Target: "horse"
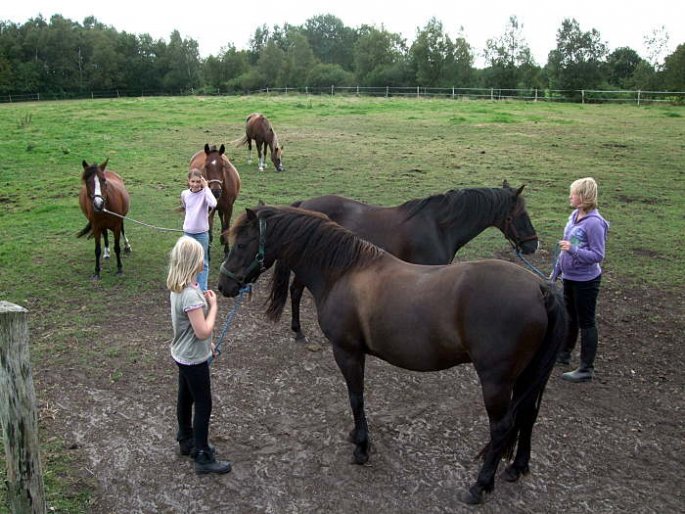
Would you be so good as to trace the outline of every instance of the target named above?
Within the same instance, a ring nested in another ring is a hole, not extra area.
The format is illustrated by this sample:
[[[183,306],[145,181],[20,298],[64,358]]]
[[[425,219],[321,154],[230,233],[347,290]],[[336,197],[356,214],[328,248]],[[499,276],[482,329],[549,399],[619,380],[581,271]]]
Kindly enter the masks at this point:
[[[115,172],[107,169],[108,159],[102,164],[89,164],[83,159],[82,185],[79,196],[80,207],[88,222],[84,228],[76,236],[81,237],[87,234],[95,239],[95,272],[92,278],[96,280],[100,280],[101,262],[101,236],[103,236],[105,245],[104,258],[110,259],[109,244],[107,230],[111,230],[114,235],[114,248],[117,260],[117,275],[123,275],[123,269],[120,252],[120,237],[124,237],[124,250],[127,254],[131,252],[131,246],[125,234],[123,217],[128,213],[130,202],[129,195],[122,178]]]
[[[266,147],[268,146],[272,163],[278,172],[285,171],[282,160],[283,154],[283,146],[279,145],[278,137],[273,128],[269,120],[263,115],[259,113],[252,113],[246,119],[245,136],[235,142],[238,147],[247,144],[248,148],[248,163],[251,163],[252,147],[252,140],[254,140],[257,148],[258,158],[258,167],[259,171],[263,171],[265,167],[265,161]]]
[[[513,190],[505,179],[502,188],[476,188],[454,189],[445,193],[408,201],[395,207],[383,207],[365,204],[338,195],[328,195],[297,202],[291,205],[324,213],[331,219],[401,259],[408,262],[433,265],[449,263],[460,248],[489,227],[497,227],[516,250],[526,254],[534,253],[538,246],[538,239],[521,195],[524,186]],[[300,324],[300,305],[304,287],[296,275],[290,288],[291,300],[291,328],[297,341],[306,340]]]
[[[190,158],[189,169],[197,168],[202,171],[214,196],[217,200],[217,207],[208,213],[209,224],[210,246],[213,240],[213,229],[214,213],[218,210],[221,227],[220,241],[224,248],[224,256],[229,252],[228,239],[223,235],[230,225],[234,204],[240,192],[241,180],[238,171],[225,154],[225,145],[223,144],[218,148],[214,145],[205,144],[204,149],[197,152]]]
[[[499,461],[504,458],[511,462],[503,471],[503,478],[513,482],[529,471],[532,432],[545,388],[567,329],[566,311],[561,293],[552,285],[517,264],[495,259],[430,266],[405,262],[351,232],[320,213],[292,207],[260,206],[241,215],[231,230],[232,250],[221,266],[218,288],[223,295],[231,298],[275,264],[266,314],[274,322],[281,314],[287,299],[289,270],[293,270],[313,295],[321,330],[331,342],[334,358],[345,380],[354,421],[350,437],[355,446],[353,454],[356,464],[365,464],[369,458],[369,432],[364,406],[364,372],[366,355],[375,356],[397,367],[417,371],[438,371],[471,361],[479,378],[489,422],[490,440],[478,455],[484,460],[475,482],[460,498],[471,505],[482,502],[485,493],[493,490]]]

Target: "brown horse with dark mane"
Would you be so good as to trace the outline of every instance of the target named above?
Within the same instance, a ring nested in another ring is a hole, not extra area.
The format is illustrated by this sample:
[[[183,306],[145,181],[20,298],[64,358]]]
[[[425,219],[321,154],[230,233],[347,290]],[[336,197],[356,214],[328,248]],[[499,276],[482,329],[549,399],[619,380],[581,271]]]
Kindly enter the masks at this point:
[[[267,314],[274,321],[281,315],[287,299],[289,270],[293,270],[314,297],[321,330],[331,342],[334,358],[346,381],[354,420],[351,436],[356,464],[365,464],[369,458],[369,432],[364,406],[364,372],[366,355],[373,355],[401,368],[417,371],[438,371],[471,361],[479,377],[490,428],[490,439],[481,452],[483,463],[477,479],[462,498],[467,503],[481,503],[485,492],[493,491],[499,460],[515,457],[502,476],[510,482],[529,472],[532,433],[544,391],[566,332],[566,312],[562,297],[555,288],[522,267],[506,261],[488,260],[433,266],[412,264],[401,260],[349,231],[319,213],[296,208],[263,206],[247,210],[231,229],[232,251],[222,264],[218,288],[226,296],[236,296],[244,285],[254,281],[276,262]]]
[[[257,148],[258,158],[258,167],[259,171],[263,171],[265,167],[265,156],[267,147],[269,148],[271,160],[277,172],[284,171],[282,159],[283,155],[283,146],[279,145],[278,137],[272,126],[270,121],[263,115],[259,113],[252,113],[246,119],[245,136],[236,142],[237,146],[248,145],[248,163],[251,163],[252,147],[252,140],[254,140]]]
[[[81,210],[88,220],[87,224],[76,236],[81,237],[87,234],[95,239],[95,272],[92,278],[96,280],[100,278],[101,264],[101,235],[104,239],[105,246],[104,259],[110,259],[108,235],[108,230],[114,234],[114,248],[117,260],[117,275],[122,275],[123,269],[120,252],[120,239],[123,235],[125,244],[124,251],[130,253],[131,247],[125,235],[124,224],[124,219],[129,209],[129,195],[122,179],[116,172],[106,169],[108,158],[103,164],[89,164],[83,160],[82,185],[79,196],[79,202]]]
[[[221,225],[221,234],[220,241],[224,247],[224,255],[228,254],[229,247],[227,238],[223,235],[230,225],[234,203],[240,193],[241,181],[238,171],[225,154],[225,148],[223,144],[218,148],[214,145],[205,144],[204,149],[197,152],[192,156],[189,165],[190,169],[197,168],[203,173],[214,196],[217,200],[217,207],[208,213],[209,224],[210,246],[213,240],[212,230],[215,211],[218,211]]]
[[[323,213],[334,221],[403,260],[418,264],[449,264],[459,249],[489,227],[497,227],[513,247],[525,254],[534,253],[538,246],[538,238],[525,207],[524,199],[521,194],[524,186],[513,190],[505,179],[502,188],[473,188],[457,189],[420,199],[415,199],[393,207],[370,205],[336,195],[328,195],[294,203],[295,206]],[[290,288],[292,312],[291,325],[296,340],[305,339],[300,322],[300,303],[304,288],[296,275]]]

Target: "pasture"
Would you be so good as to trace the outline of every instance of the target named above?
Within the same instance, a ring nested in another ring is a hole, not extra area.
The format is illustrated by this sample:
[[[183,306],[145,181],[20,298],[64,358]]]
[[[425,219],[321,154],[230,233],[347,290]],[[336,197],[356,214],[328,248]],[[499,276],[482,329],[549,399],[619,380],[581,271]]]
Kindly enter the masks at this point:
[[[668,511],[682,510],[683,422],[682,334],[684,329],[685,110],[670,106],[580,105],[340,97],[260,96],[233,98],[146,98],[0,105],[0,298],[27,307],[48,502],[55,512],[369,512],[467,512],[456,499],[480,467],[474,459],[485,437],[486,418],[475,373],[467,366],[430,374],[402,371],[370,358],[367,367],[367,409],[374,447],[368,466],[350,465],[350,447],[345,438],[352,424],[344,383],[305,295],[302,318],[310,344],[294,343],[286,314],[274,325],[263,316],[264,285],[240,311],[213,371],[214,411],[209,435],[221,454],[233,459],[234,471],[225,477],[196,478],[188,461],[176,456],[174,416],[176,374],[167,349],[171,329],[165,285],[167,255],[178,235],[127,222],[126,230],[133,252],[124,257],[124,275],[118,278],[114,258],[104,264],[100,282],[91,282],[94,241],[75,238],[86,223],[78,204],[82,161],[103,162],[122,176],[131,195],[130,217],[154,226],[181,229],[182,215],[176,211],[190,156],[206,144],[222,145],[243,179],[233,216],[261,201],[280,205],[330,192],[388,206],[455,188],[527,185],[522,195],[543,246],[528,260],[547,273],[568,213],[568,186],[575,178],[592,175],[600,185],[600,211],[612,223],[598,308],[600,338],[596,380],[591,384],[566,384],[553,371],[533,437],[531,474],[515,485],[499,481],[481,512],[543,512],[566,508],[573,512]],[[244,134],[246,115],[257,111],[268,115],[284,148],[282,173],[247,164],[247,149],[228,145]],[[517,261],[499,230],[489,229],[458,252],[457,260],[495,257]],[[216,231],[209,285],[216,284],[221,253]],[[233,302],[220,298],[218,329]],[[4,460],[0,455],[0,479],[4,479]]]

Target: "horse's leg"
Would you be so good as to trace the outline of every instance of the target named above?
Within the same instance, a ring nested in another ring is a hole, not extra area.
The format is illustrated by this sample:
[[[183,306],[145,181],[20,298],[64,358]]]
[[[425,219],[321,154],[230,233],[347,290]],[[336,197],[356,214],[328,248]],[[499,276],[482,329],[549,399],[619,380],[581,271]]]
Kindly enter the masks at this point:
[[[122,220],[121,231],[121,235],[124,239],[124,252],[129,255],[132,251],[132,249],[128,239],[127,238],[125,234],[124,224]]]
[[[120,245],[121,227],[119,227],[114,229],[114,247],[117,263],[117,270],[116,275],[121,276],[123,273],[123,267],[121,259],[121,249]]]
[[[351,441],[355,444],[354,457],[355,464],[364,464],[368,461],[370,445],[369,440],[368,427],[364,409],[364,377],[365,355],[361,349],[354,352],[341,349],[337,343],[333,340],[333,351],[335,359],[346,381],[352,411],[354,419],[354,428],[350,434]]]
[[[511,439],[514,422],[509,410],[513,385],[503,377],[493,373],[487,374],[479,372],[485,405],[489,420],[490,432],[490,441],[482,451],[483,459],[483,464],[476,481],[465,494],[462,499],[465,503],[472,504],[482,503],[484,493],[491,492],[494,488],[495,476],[499,462],[507,449],[512,443]]]
[[[109,244],[108,237],[108,233],[106,229],[102,231],[102,234],[104,238],[104,253],[103,258],[107,260],[110,258]]]
[[[306,339],[301,329],[300,320],[300,304],[304,289],[304,286],[298,279],[296,275],[290,287],[291,305],[291,311],[292,315],[291,322],[291,328],[295,334],[295,341],[301,341],[306,340]]]
[[[230,221],[232,214],[232,204],[229,200],[224,208],[219,213],[221,224],[221,232],[220,241],[224,247],[224,258],[227,257],[230,250],[228,238],[224,235],[228,229]]]
[[[263,171],[265,168],[265,156],[264,158],[266,148],[264,142],[260,141],[261,142],[257,142],[257,150],[259,162],[259,171]]]
[[[98,229],[98,231],[93,231],[93,236],[95,240],[95,274],[90,277],[94,280],[100,280],[100,274],[101,268],[100,259],[102,250],[101,249],[101,233]],[[105,232],[105,239],[106,237],[106,230]]]
[[[529,465],[531,449],[532,432],[538,413],[537,398],[531,394],[529,399],[525,400],[519,405],[518,412],[516,416],[516,424],[519,430],[518,444],[515,458],[512,464],[508,466],[502,474],[502,478],[510,482],[515,482],[523,475],[529,473]],[[512,401],[516,401],[520,394],[515,387]]]
[[[248,164],[251,164],[252,162],[252,143],[250,138],[248,138],[247,141],[248,150],[247,151],[248,155],[247,160]]]

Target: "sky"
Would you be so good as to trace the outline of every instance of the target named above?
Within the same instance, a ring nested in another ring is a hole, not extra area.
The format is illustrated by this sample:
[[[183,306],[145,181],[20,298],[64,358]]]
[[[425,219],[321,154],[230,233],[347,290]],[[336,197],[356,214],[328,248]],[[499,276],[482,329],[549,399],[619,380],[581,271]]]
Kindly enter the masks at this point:
[[[685,0],[652,0],[648,2],[628,0],[577,0],[570,2],[550,1],[490,0],[478,2],[451,0],[421,0],[413,2],[388,2],[353,0],[330,2],[319,0],[266,0],[245,2],[204,0],[194,8],[192,2],[172,1],[166,3],[134,0],[12,0],[4,2],[0,13],[0,20],[21,24],[41,14],[47,22],[54,13],[79,23],[90,16],[120,32],[149,35],[168,42],[171,32],[177,29],[183,38],[197,40],[201,57],[220,54],[223,48],[232,43],[237,49],[247,49],[256,29],[263,26],[303,25],[308,19],[318,15],[333,14],[349,27],[356,28],[366,24],[400,34],[410,45],[417,33],[433,17],[442,22],[444,32],[454,39],[462,34],[476,52],[476,64],[482,64],[482,54],[488,39],[497,39],[506,32],[510,16],[516,16],[522,28],[522,33],[538,65],[545,65],[549,51],[556,47],[556,36],[564,18],[576,18],[583,33],[595,29],[611,51],[627,46],[648,58],[644,37],[663,27],[669,36],[667,56],[680,44],[685,43]]]

